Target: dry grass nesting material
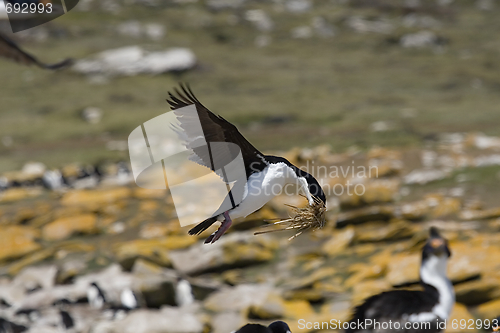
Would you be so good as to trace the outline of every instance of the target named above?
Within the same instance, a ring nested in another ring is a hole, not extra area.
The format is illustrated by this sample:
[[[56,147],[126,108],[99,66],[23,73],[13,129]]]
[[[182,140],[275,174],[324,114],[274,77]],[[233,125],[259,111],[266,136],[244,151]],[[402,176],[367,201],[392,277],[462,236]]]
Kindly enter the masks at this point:
[[[324,227],[326,223],[326,206],[320,199],[314,198],[314,203],[303,208],[295,207],[297,206],[287,205],[295,211],[295,215],[287,219],[281,219],[281,220],[265,226],[263,227],[280,226],[283,228],[261,231],[255,232],[254,235],[287,230],[297,230],[297,233],[288,239],[291,240],[302,234],[303,232],[311,229],[313,231]]]

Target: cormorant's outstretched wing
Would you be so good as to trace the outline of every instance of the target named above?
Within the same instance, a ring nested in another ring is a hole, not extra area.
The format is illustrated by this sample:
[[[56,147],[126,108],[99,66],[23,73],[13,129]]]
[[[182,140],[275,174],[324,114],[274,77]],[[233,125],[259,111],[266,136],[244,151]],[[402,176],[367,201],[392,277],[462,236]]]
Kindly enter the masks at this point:
[[[234,125],[229,122],[222,117],[213,113],[204,106],[194,95],[192,91],[188,86],[181,84],[180,87],[182,92],[174,88],[175,95],[169,92],[170,99],[167,100],[171,107],[177,115],[180,122],[180,126],[186,137],[184,138],[187,142],[188,146],[195,141],[200,139],[198,129],[192,124],[198,124],[198,119],[202,129],[204,138],[207,144],[218,142],[232,143],[240,148],[245,167],[247,178],[253,173],[261,171],[268,165],[268,162],[263,154],[254,147],[251,143],[247,141]],[[214,166],[221,165],[225,165],[235,158],[233,156],[217,156],[217,152],[215,149],[215,156],[210,156],[209,151],[206,147],[196,147],[196,144],[190,148],[198,158],[196,162],[210,168],[216,172]],[[191,112],[183,112],[182,108],[191,105],[195,105],[197,113],[197,119],[192,119],[196,116]],[[226,151],[221,151],[220,154],[228,153],[226,148]]]
[[[65,68],[73,63],[73,59],[66,59],[58,63],[52,64],[46,64],[40,61],[36,58],[28,53],[22,50],[17,44],[7,37],[1,34],[0,35],[0,56],[10,59],[21,64],[27,65],[31,65],[33,64],[41,68],[53,70]]]
[[[191,150],[193,154],[190,159],[199,164],[209,168],[216,173],[227,183],[235,181],[224,202],[229,199],[233,208],[241,202],[243,195],[243,189],[248,178],[253,173],[261,171],[267,166],[268,162],[262,153],[246,140],[236,127],[220,116],[216,115],[206,108],[194,95],[189,87],[181,84],[180,87],[182,91],[175,89],[175,94],[169,93],[170,99],[167,100],[177,117],[179,124],[178,134],[185,142],[187,148]],[[214,215],[189,230],[189,234],[193,235],[201,233],[217,221],[217,216],[222,205]],[[241,178],[240,169],[224,168],[234,160],[238,153],[238,147],[243,159],[246,177]],[[186,109],[191,105],[195,105],[196,113],[192,108]]]

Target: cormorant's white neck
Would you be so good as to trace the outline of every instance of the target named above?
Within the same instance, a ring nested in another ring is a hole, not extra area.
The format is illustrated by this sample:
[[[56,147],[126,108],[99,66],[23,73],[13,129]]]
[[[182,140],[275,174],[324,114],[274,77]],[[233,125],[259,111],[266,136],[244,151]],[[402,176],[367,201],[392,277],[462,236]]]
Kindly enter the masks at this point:
[[[433,309],[432,312],[442,319],[448,319],[455,303],[455,295],[453,287],[450,280],[446,277],[446,271],[448,258],[446,254],[443,254],[439,256],[432,255],[428,257],[422,263],[420,270],[421,281],[437,289],[439,296],[439,301]]]

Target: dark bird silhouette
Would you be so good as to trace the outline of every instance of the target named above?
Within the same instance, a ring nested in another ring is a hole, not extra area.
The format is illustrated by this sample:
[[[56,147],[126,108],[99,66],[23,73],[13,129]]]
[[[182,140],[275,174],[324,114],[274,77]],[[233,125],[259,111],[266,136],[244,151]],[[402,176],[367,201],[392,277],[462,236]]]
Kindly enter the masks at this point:
[[[47,64],[40,61],[35,57],[28,53],[22,50],[16,43],[6,36],[0,33],[0,57],[3,57],[24,65],[35,65],[41,68],[51,70],[56,70],[65,68],[73,64],[73,60],[69,58],[57,63],[51,64]]]
[[[242,327],[233,333],[291,333],[291,331],[289,327],[285,322],[281,321],[276,321],[267,326],[268,327],[258,324],[248,324]]]

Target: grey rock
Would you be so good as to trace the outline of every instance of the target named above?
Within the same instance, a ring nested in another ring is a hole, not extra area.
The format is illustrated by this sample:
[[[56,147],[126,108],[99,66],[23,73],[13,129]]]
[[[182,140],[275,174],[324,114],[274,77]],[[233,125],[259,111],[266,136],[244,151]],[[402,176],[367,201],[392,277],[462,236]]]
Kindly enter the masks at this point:
[[[293,29],[292,28],[291,34],[292,38],[301,39],[307,39],[312,37],[313,33],[313,31],[311,27],[309,26],[300,26]]]
[[[15,309],[38,308],[48,307],[58,301],[64,300],[68,300],[75,303],[78,300],[86,297],[86,286],[72,284],[74,285],[58,285],[49,289],[41,289],[28,294],[19,301],[12,304]]]
[[[410,172],[410,173],[403,177],[403,182],[406,184],[418,184],[422,185],[434,181],[440,180],[446,178],[449,174],[449,172],[444,170],[438,169],[417,169]]]
[[[82,118],[87,122],[92,124],[96,124],[99,123],[102,117],[102,111],[100,108],[94,107],[86,107],[82,112]]]
[[[186,48],[174,48],[156,52],[148,52],[137,46],[132,46],[105,51],[89,59],[84,59],[79,61],[73,66],[73,70],[80,73],[90,75],[97,75],[101,74],[111,76],[132,76],[140,74],[159,74],[171,71],[182,71],[192,69],[196,64],[196,57],[192,51]]]
[[[245,19],[250,22],[260,31],[267,32],[273,30],[274,24],[270,17],[268,16],[266,12],[260,9],[252,9],[254,10],[250,10],[246,11],[245,15]]]
[[[133,20],[131,21],[127,21],[122,23],[117,26],[117,30],[119,34],[130,37],[138,38],[142,36],[142,27],[140,22]]]
[[[357,16],[351,16],[347,21],[347,26],[359,33],[366,33],[370,32],[384,34],[388,34],[392,32],[394,28],[392,24],[386,21],[382,20],[367,20]]]
[[[117,27],[117,32],[122,35],[134,38],[141,38],[146,37],[153,40],[159,40],[164,37],[165,33],[165,27],[161,24],[155,23],[151,23],[143,24],[136,20],[132,20],[121,23]]]
[[[235,232],[224,236],[217,242],[208,246],[200,242],[190,247],[189,249],[170,252],[170,257],[174,268],[184,274],[198,274],[203,272],[212,271],[223,268],[232,267],[244,264],[248,264],[270,260],[269,254],[272,250],[270,249],[271,243],[266,235],[259,235],[259,237],[255,237],[252,232]],[[238,250],[240,246],[246,246],[245,250],[240,254]],[[228,255],[229,248],[233,251],[231,255]]]
[[[224,288],[212,294],[205,300],[204,305],[208,310],[218,312],[244,312],[253,306],[261,306],[268,298],[272,293],[276,293],[275,289],[273,286],[265,284],[243,284],[235,287],[228,288]]]
[[[308,12],[312,7],[312,1],[310,0],[289,0],[285,3],[285,7],[289,12],[296,13],[301,13]]]
[[[247,323],[248,320],[246,318],[242,313],[238,312],[224,312],[218,313],[212,318],[212,333],[222,333],[233,332],[235,331]]]
[[[329,24],[323,17],[319,16],[315,16],[312,20],[312,24],[311,24],[316,33],[319,37],[327,38],[332,37],[335,35],[335,30],[333,26],[334,25]]]
[[[13,285],[22,287],[23,289],[27,291],[39,288],[45,289],[49,289],[54,287],[57,271],[57,267],[53,265],[47,266],[34,266],[25,268],[16,276],[12,282]]]
[[[401,37],[400,42],[401,46],[405,48],[417,48],[430,47],[436,45],[438,42],[438,38],[436,34],[431,31],[424,30],[419,32],[405,35]]]
[[[207,0],[206,3],[207,7],[211,10],[216,11],[231,9],[236,9],[240,8],[244,5],[245,1],[246,0]]]
[[[91,331],[93,333],[202,333],[204,325],[196,314],[175,308],[171,307],[166,307],[159,310],[148,310],[140,309],[130,314],[123,319],[113,322],[102,322],[97,324]]]

